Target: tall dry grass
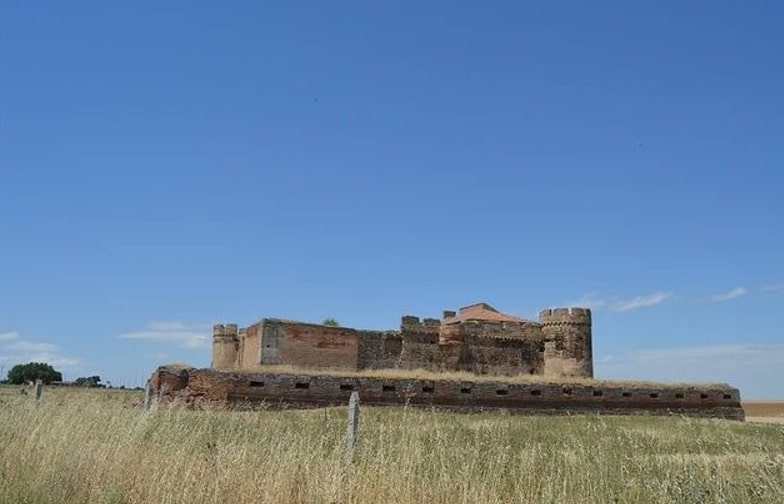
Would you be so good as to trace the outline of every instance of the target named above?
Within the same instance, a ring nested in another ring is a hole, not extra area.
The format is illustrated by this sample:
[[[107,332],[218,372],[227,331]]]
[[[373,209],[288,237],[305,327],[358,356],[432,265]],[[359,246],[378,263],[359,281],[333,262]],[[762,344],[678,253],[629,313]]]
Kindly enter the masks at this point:
[[[342,451],[347,418],[344,410],[230,412],[224,411],[188,411],[164,406],[144,413],[131,403],[141,400],[140,392],[46,390],[41,404],[36,406],[30,396],[0,395],[0,503],[242,503],[271,502],[362,503],[625,502],[784,502],[784,426],[701,419],[642,417],[523,417],[499,413],[467,415],[401,408],[363,408],[359,442],[351,460]]]

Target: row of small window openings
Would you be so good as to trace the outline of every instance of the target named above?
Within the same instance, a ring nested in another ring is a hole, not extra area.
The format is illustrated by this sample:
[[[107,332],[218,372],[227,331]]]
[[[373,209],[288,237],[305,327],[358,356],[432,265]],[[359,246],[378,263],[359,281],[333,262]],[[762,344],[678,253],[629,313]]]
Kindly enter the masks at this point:
[[[295,382],[295,389],[309,389],[310,384],[306,382]],[[340,390],[349,391],[354,391],[354,385],[350,384],[340,384]],[[394,385],[382,385],[382,392],[393,392],[396,390]],[[427,393],[434,393],[434,387],[426,385],[422,387],[422,392]],[[250,381],[250,387],[263,387],[265,382],[257,381]],[[508,395],[509,391],[506,389],[496,389],[497,395]],[[599,397],[603,396],[603,391],[599,390],[593,390],[593,397]],[[459,391],[464,394],[468,394],[472,392],[471,388],[464,387]],[[541,396],[541,391],[535,389],[530,392],[532,396]],[[562,390],[564,395],[572,395],[572,389],[568,388]],[[676,392],[675,399],[683,399],[685,394]],[[632,392],[623,392],[622,396],[627,398],[632,396]],[[654,392],[649,394],[650,398],[658,398],[659,394]],[[709,397],[707,393],[701,393],[699,398],[706,399]],[[723,399],[732,399],[731,394],[723,394]]]
[[[593,397],[599,397],[603,396],[603,391],[599,390],[593,390]],[[684,399],[684,393],[679,392],[675,394],[675,399]],[[563,391],[564,395],[572,395],[572,390],[564,387]],[[654,399],[659,398],[659,393],[654,392],[649,394],[649,397]],[[627,391],[622,393],[623,397],[627,398],[632,396],[632,393]],[[700,399],[705,399],[709,398],[709,395],[705,393],[700,393]],[[723,399],[730,399],[732,398],[731,394],[723,394]]]

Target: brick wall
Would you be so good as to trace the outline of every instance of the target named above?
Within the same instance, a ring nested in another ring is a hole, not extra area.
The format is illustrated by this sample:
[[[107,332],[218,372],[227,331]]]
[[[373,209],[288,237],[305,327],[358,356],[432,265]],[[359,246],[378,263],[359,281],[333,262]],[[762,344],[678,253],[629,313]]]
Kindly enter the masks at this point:
[[[351,392],[358,391],[364,405],[412,405],[471,411],[497,408],[532,413],[567,414],[582,412],[616,414],[647,413],[667,415],[677,414],[744,420],[738,389],[723,385],[680,385],[658,384],[635,385],[607,382],[593,384],[579,383],[509,383],[494,381],[472,381],[405,379],[347,376],[299,375],[279,373],[228,372],[211,369],[188,369],[188,379],[183,380],[180,374],[170,379],[168,370],[161,368],[155,372],[151,381],[156,392],[155,385],[163,383],[178,384],[182,388],[165,390],[168,397],[184,396],[186,400],[201,400],[244,403],[263,400],[269,404],[302,407],[345,405]]]
[[[262,355],[266,349],[267,343],[266,337],[268,333],[277,332],[280,336],[280,362],[269,362],[303,367],[357,369],[359,340],[358,331],[354,329],[265,319],[264,324],[264,333]]]

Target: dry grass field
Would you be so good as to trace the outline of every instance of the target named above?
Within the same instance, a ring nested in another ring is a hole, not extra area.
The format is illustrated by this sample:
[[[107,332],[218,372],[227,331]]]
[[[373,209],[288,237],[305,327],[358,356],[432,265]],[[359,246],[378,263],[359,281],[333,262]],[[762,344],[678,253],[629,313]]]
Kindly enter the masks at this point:
[[[528,417],[497,413],[465,415],[404,408],[366,408],[362,410],[358,444],[352,456],[345,454],[346,409],[340,408],[299,411],[189,411],[162,405],[146,412],[139,409],[140,391],[45,389],[42,403],[36,406],[31,395],[19,395],[17,386],[0,388],[0,503],[18,504],[59,503],[455,503],[548,502],[553,503],[784,502],[784,425],[672,417]]]

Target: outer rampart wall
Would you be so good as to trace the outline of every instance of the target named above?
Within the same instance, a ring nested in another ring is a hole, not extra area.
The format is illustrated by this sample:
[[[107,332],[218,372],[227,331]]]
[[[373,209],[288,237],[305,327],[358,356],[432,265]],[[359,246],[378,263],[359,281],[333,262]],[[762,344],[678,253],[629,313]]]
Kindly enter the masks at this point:
[[[167,389],[163,392],[170,397],[180,396],[190,401],[204,400],[230,404],[263,401],[272,406],[316,407],[345,405],[351,392],[358,391],[364,404],[375,405],[411,405],[470,411],[490,409],[504,409],[520,412],[559,414],[585,413],[629,414],[633,413],[674,414],[744,420],[738,389],[721,385],[709,386],[656,384],[633,386],[603,382],[594,384],[576,383],[509,383],[493,381],[470,381],[378,378],[217,371],[213,369],[190,369],[185,380],[179,374],[168,380],[170,372],[163,367],[155,372],[151,381],[156,392],[155,383],[181,384],[179,390]]]

